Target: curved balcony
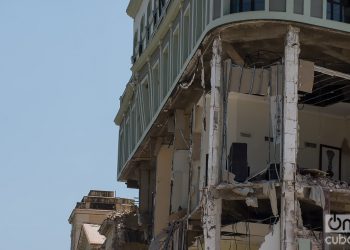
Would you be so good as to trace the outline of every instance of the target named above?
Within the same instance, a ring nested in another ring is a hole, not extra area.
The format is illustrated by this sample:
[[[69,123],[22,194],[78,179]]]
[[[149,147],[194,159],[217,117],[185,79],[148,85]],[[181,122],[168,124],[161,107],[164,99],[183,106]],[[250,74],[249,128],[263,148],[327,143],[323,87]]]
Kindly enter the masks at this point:
[[[115,121],[120,126],[119,143],[118,177],[122,179],[121,174],[128,163],[144,140],[166,102],[184,73],[190,62],[206,37],[219,27],[232,24],[242,24],[254,21],[266,21],[278,23],[292,23],[314,27],[319,27],[322,31],[333,30],[345,34],[350,32],[350,7],[343,1],[321,0],[251,0],[247,1],[241,0],[208,0],[202,1],[188,0],[184,1],[176,0],[171,0],[166,9],[164,16],[151,36],[147,45],[137,59],[132,67],[133,75],[138,76],[137,80],[129,84],[121,100],[121,106]]]

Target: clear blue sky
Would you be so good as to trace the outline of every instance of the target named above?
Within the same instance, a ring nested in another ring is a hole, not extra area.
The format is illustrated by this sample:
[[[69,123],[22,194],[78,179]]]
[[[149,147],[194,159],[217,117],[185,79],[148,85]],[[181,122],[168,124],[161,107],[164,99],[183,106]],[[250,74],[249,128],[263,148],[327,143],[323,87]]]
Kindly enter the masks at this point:
[[[119,107],[119,98],[130,75],[130,59],[132,47],[132,19],[125,14],[127,0],[0,0],[0,195],[0,229],[1,249],[18,250],[56,250],[69,249],[70,241],[70,227],[67,220],[76,202],[91,189],[116,190],[117,196],[132,197],[138,196],[136,190],[126,190],[125,184],[116,182],[117,141],[118,129],[112,121]]]

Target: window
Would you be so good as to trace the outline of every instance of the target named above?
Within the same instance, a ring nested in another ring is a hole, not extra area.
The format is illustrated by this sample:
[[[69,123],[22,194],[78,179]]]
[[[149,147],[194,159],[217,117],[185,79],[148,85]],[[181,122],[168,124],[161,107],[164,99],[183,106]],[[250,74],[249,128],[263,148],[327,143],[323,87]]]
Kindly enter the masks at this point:
[[[146,126],[144,119],[144,105],[142,99],[142,86],[138,85],[136,88],[136,99],[137,117],[137,139],[140,139]]]
[[[182,54],[183,61],[184,63],[188,56],[188,55],[190,52],[191,41],[190,32],[191,24],[190,11],[190,7],[187,7],[187,8],[185,11],[183,19],[183,23],[182,48]]]
[[[137,116],[136,129],[136,137],[138,141],[141,137],[143,132],[142,129],[142,118],[139,112],[137,112]]]
[[[158,12],[157,14],[158,4],[158,0],[153,0],[153,23],[154,27],[156,26],[158,18]]]
[[[205,11],[205,1],[201,0],[203,1],[197,1],[196,4],[196,24],[196,31],[195,29],[196,37],[196,41],[197,41],[202,33],[204,25],[203,24],[203,19]]]
[[[214,20],[220,17],[221,15],[221,1],[213,1],[213,20]]]
[[[125,127],[125,132],[126,134],[125,138],[126,138],[125,142],[126,152],[125,150],[126,154],[126,160],[128,156],[131,152],[130,134],[130,124],[129,113],[128,113],[126,118]]]
[[[323,4],[323,0],[311,0],[311,6],[310,15],[313,17],[322,18],[323,16],[323,8],[324,8]]]
[[[334,20],[336,21],[349,23],[350,21],[350,0],[327,0],[327,19]]]
[[[342,13],[342,7],[341,0],[328,0],[327,3],[327,19],[329,19],[337,21],[342,21],[343,14]]]
[[[344,0],[344,10],[343,15],[344,13],[344,18],[343,22],[348,23],[350,23],[350,0]]]
[[[176,77],[178,73],[180,66],[179,45],[179,30],[178,25],[173,33],[173,37],[172,52],[172,64],[173,62],[172,69],[172,79],[174,80]]]
[[[159,17],[163,16],[162,15],[163,8],[165,5],[165,0],[158,0],[158,4],[159,10],[158,8],[159,12]]]
[[[144,41],[145,43],[145,17],[143,16],[141,20],[140,27],[140,39],[139,50],[139,54],[142,54],[143,49],[145,46]]]
[[[162,58],[161,66],[162,68],[162,84],[161,82],[162,90],[162,95],[163,99],[167,94],[168,90],[170,71],[169,62],[169,51],[168,44],[163,51]]]
[[[302,14],[300,15],[304,14],[304,0],[294,0],[294,13],[297,14]]]
[[[157,62],[152,68],[152,72],[153,96],[153,101],[154,111],[155,113],[158,109],[160,104],[160,90],[159,73],[159,63]]]
[[[285,12],[286,10],[286,0],[269,0],[269,10],[272,11]],[[289,0],[287,1],[291,1],[293,0]]]
[[[119,133],[119,137],[118,152],[118,171],[119,173],[122,166],[124,163],[124,140],[123,123],[120,127]]]
[[[134,34],[133,47],[133,56],[134,54],[135,58],[138,53],[138,32],[137,30]]]
[[[189,7],[188,7],[185,12],[183,18],[183,56],[182,54],[183,62],[187,59],[187,58],[189,54],[190,44],[191,39],[190,38],[190,17],[190,12]]]
[[[265,0],[231,0],[230,5],[230,13],[244,12],[249,11],[255,11],[264,10],[265,8]]]
[[[136,127],[137,120],[136,117],[136,111],[135,106],[134,104],[131,110],[131,123],[130,121],[131,125],[131,142],[132,148],[134,148],[137,142]]]
[[[151,11],[152,13],[151,6],[151,0],[148,4],[147,9],[147,14],[146,18],[147,16],[146,29],[146,40],[149,41],[151,32],[151,24],[152,16]]]
[[[210,0],[206,0],[206,13],[207,11],[206,16],[206,21],[207,19],[206,24],[209,24],[210,20],[211,22],[210,17]]]
[[[140,26],[139,31],[140,29],[140,41],[142,41],[144,36],[144,29],[145,23],[144,18],[145,20],[144,15],[141,20]]]
[[[150,112],[151,114],[150,105],[150,88],[149,83],[147,75],[144,80],[141,82],[142,102],[144,113],[145,126],[147,127],[147,126],[150,121]]]

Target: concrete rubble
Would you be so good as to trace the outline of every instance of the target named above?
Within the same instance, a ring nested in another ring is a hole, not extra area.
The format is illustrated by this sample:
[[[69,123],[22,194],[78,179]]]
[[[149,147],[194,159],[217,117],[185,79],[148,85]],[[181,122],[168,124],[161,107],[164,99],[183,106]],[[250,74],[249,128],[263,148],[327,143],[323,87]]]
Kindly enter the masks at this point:
[[[140,249],[148,249],[146,241],[142,227],[139,226],[138,221],[137,206],[129,206],[122,210],[116,211],[111,212],[107,217],[102,223],[99,232],[106,237],[106,240],[102,246],[100,250],[108,250],[121,249],[125,250]]]

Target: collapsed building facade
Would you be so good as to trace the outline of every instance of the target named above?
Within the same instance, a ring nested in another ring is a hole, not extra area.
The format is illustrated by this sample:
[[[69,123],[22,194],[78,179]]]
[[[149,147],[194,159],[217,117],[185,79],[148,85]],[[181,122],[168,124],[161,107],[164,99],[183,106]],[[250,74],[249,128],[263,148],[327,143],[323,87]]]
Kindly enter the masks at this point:
[[[134,37],[132,61],[132,75],[120,100],[120,108],[114,122],[119,126],[118,169],[118,180],[126,182],[128,187],[139,189],[138,221],[151,249],[339,249],[325,244],[323,229],[323,215],[331,213],[350,213],[350,94],[350,1],[320,0],[151,0],[144,1],[130,0],[126,13],[134,19]]]
[[[71,250],[108,250],[123,249],[127,250],[138,249],[147,249],[147,245],[143,232],[138,224],[137,213],[137,207],[134,200],[115,197],[114,191],[90,190],[87,196],[84,196],[82,200],[76,204],[68,220],[72,226],[71,233]]]

